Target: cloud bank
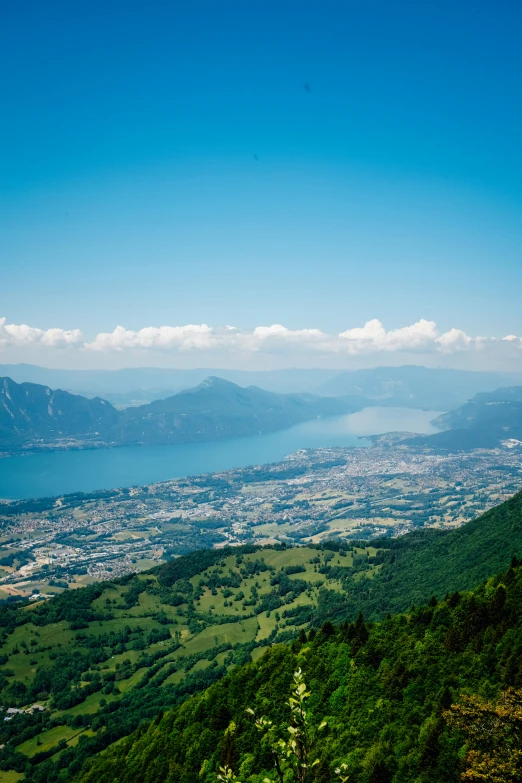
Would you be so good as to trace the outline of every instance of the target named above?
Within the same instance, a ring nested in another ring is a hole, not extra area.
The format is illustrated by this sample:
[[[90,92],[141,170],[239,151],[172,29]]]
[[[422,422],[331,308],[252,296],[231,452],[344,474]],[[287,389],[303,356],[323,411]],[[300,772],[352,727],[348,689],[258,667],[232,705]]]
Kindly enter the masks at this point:
[[[79,329],[66,330],[58,328],[43,329],[22,324],[8,324],[6,318],[0,318],[0,349],[32,346],[106,353],[129,351],[198,352],[226,351],[240,353],[266,352],[276,354],[287,353],[359,356],[375,354],[388,354],[396,352],[418,354],[432,353],[445,355],[490,349],[504,350],[522,357],[522,338],[511,334],[502,338],[471,336],[456,327],[440,334],[435,322],[422,319],[413,324],[389,330],[376,318],[361,326],[350,328],[337,334],[329,334],[315,328],[291,329],[279,324],[268,326],[258,326],[251,330],[244,330],[233,326],[213,327],[206,324],[190,324],[182,326],[149,326],[135,331],[118,325],[112,332],[101,332],[88,342]]]
[[[39,328],[31,327],[25,324],[6,324],[6,318],[0,318],[0,348],[16,346],[14,347],[20,347],[40,344],[47,347],[58,348],[74,345],[79,345],[83,344],[83,337],[80,329],[66,330],[58,328],[52,328],[45,330]]]

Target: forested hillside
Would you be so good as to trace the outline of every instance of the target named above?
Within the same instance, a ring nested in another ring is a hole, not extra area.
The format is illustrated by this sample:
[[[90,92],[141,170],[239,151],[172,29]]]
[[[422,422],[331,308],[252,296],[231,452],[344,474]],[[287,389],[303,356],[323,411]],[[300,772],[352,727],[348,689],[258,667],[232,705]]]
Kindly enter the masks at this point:
[[[246,547],[197,551],[141,574],[66,592],[44,603],[0,606],[0,702],[4,709],[18,710],[0,725],[0,770],[13,770],[38,783],[72,780],[84,763],[168,709],[180,710],[167,720],[184,727],[164,752],[173,764],[160,772],[171,780],[198,781],[185,757],[213,771],[233,738],[222,734],[232,720],[240,727],[228,760],[252,771],[267,763],[262,751],[250,750],[254,736],[242,713],[246,704],[278,715],[281,688],[300,661],[312,686],[315,714],[331,715],[319,780],[329,781],[330,765],[354,746],[358,751],[349,760],[356,781],[377,783],[390,780],[419,781],[425,743],[443,742],[432,760],[437,770],[451,768],[452,772],[435,780],[454,780],[458,740],[450,740],[437,711],[442,691],[456,699],[462,689],[493,695],[502,684],[516,684],[522,641],[522,603],[517,604],[522,576],[522,497],[521,493],[471,523],[453,532],[426,531],[371,543],[331,541],[316,547]],[[157,757],[156,736],[167,742],[156,722],[140,745],[133,739],[129,752],[136,770],[142,770],[143,742],[151,743],[151,758]],[[474,599],[454,594],[474,587],[493,573],[505,573],[478,590]],[[373,760],[392,757],[382,777],[373,777]],[[222,680],[208,695],[179,708],[182,701]],[[89,780],[116,780],[97,763]],[[214,716],[214,703],[226,702],[221,719]],[[152,761],[149,783],[161,780]],[[406,777],[400,759],[403,752],[409,757]],[[407,617],[390,617],[390,612],[409,612]],[[509,593],[505,611],[502,582]],[[135,779],[128,770],[120,783]],[[504,675],[509,658],[512,675]],[[44,709],[30,710],[35,701]],[[242,667],[261,658],[259,665]],[[197,738],[194,752],[189,738]]]
[[[442,597],[448,591],[471,589],[490,575],[498,572],[505,568],[512,556],[522,557],[522,493],[517,493],[513,498],[495,507],[478,518],[453,531],[424,530],[391,540],[373,541],[373,545],[387,549],[379,558],[383,564],[378,574],[371,582],[360,581],[351,586],[350,593],[352,612],[363,611],[366,616],[377,619],[389,612],[405,611],[412,603],[418,604],[427,601],[432,594]]]
[[[334,771],[342,767],[347,780],[357,783],[454,783],[467,765],[463,734],[448,723],[446,711],[466,693],[494,699],[503,688],[522,686],[522,571],[517,560],[510,569],[467,594],[453,593],[440,603],[434,598],[426,605],[370,626],[361,620],[335,628],[327,621],[318,632],[303,633],[292,645],[272,647],[259,662],[244,666],[197,696],[141,728],[136,733],[93,761],[76,779],[85,783],[196,783],[214,783],[220,766],[228,765],[241,781],[252,783],[276,779],[272,755],[247,708],[272,721],[274,737],[287,738],[291,712],[285,698],[295,670],[301,668],[311,692],[309,706],[311,723],[328,723],[312,750],[319,763],[308,771],[306,780],[324,783],[341,779]],[[43,781],[41,769],[33,780]]]
[[[332,604],[347,604],[342,580],[351,575],[370,578],[378,571],[377,550],[370,547],[335,550],[319,547],[273,548],[245,547],[199,551],[172,561],[147,573],[67,591],[50,600],[19,605],[7,603],[0,606],[0,706],[17,711],[8,715],[10,721],[0,723],[0,769],[22,772],[27,768],[37,775],[47,759],[62,760],[73,772],[82,760],[102,750],[139,727],[140,723],[210,685],[236,667],[263,653],[272,644],[290,641],[319,614],[329,613]],[[31,710],[36,701],[43,709]],[[333,565],[337,572],[326,573]]]

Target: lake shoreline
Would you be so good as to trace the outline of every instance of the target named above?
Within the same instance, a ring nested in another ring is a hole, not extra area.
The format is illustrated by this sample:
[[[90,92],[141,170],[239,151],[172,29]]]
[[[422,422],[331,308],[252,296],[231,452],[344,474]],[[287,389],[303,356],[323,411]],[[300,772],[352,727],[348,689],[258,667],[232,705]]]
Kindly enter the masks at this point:
[[[369,435],[397,431],[427,434],[436,430],[430,422],[438,412],[406,408],[369,407],[355,413],[318,418],[281,430],[229,439],[150,446],[125,446],[49,450],[5,456],[0,461],[0,497],[7,501],[59,496],[79,492],[86,493],[118,487],[142,486],[172,479],[218,472],[235,468],[279,462],[299,450],[338,446],[360,448],[372,444]]]
[[[282,432],[307,423],[325,419],[336,418],[357,413],[367,408],[362,408],[342,414],[321,415],[287,426],[251,433],[238,434],[233,436],[202,438],[194,438],[172,442],[156,443],[152,444],[143,442],[125,443],[111,441],[71,439],[65,442],[55,441],[39,444],[30,444],[26,447],[21,447],[16,449],[0,451],[0,459],[58,452],[67,452],[93,450],[113,450],[111,449],[184,446],[191,444],[199,444],[221,442],[254,437],[261,435],[269,435],[273,433]],[[365,406],[371,408],[378,406]]]

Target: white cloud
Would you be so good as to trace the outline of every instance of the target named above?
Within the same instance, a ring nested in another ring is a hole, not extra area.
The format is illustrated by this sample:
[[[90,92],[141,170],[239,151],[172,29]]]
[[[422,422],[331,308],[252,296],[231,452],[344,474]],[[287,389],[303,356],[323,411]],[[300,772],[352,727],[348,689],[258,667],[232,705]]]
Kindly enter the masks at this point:
[[[347,351],[352,354],[398,351],[418,351],[426,348],[433,344],[437,337],[436,323],[422,319],[412,325],[391,330],[387,332],[379,320],[374,319],[369,321],[362,327],[358,327],[347,330],[339,334],[339,338],[346,343]]]
[[[473,346],[474,340],[463,331],[455,328],[454,327],[440,336],[435,341],[440,347],[441,353],[452,353],[464,350],[468,350]],[[482,338],[476,338],[477,341]]]
[[[83,337],[80,329],[66,330],[58,328],[52,328],[45,330],[23,324],[6,324],[6,318],[0,318],[0,347],[20,347],[38,344],[54,348],[60,348],[72,345],[77,345],[83,342]]]
[[[105,351],[131,349],[176,350],[205,350],[220,349],[245,351],[276,350],[286,345],[305,345],[323,340],[328,340],[328,336],[316,329],[292,330],[278,324],[266,327],[260,326],[251,331],[241,330],[231,325],[215,328],[205,324],[199,325],[191,324],[179,327],[164,326],[160,327],[147,327],[137,331],[128,330],[121,326],[116,327],[112,333],[99,333],[92,342],[86,344],[86,348],[97,351]]]
[[[501,339],[503,340],[502,341],[515,346],[520,349],[522,349],[522,337],[518,337],[514,335],[510,334]]]
[[[361,356],[367,354],[440,354],[447,355],[463,352],[491,351],[519,357],[522,350],[522,338],[511,334],[502,338],[470,336],[458,328],[453,328],[441,334],[433,321],[421,319],[413,324],[389,330],[377,319],[373,319],[360,326],[348,329],[338,334],[329,334],[316,328],[291,329],[281,324],[261,326],[246,330],[230,325],[215,327],[204,324],[190,324],[182,326],[150,326],[137,330],[128,329],[120,325],[111,332],[102,332],[86,343],[79,329],[64,330],[59,328],[43,329],[22,324],[8,324],[5,318],[0,318],[0,349],[21,349],[31,346],[50,348],[73,346],[96,352],[151,351],[176,352],[225,352],[243,354],[309,354]]]
[[[279,351],[286,346],[297,348],[328,351],[329,336],[316,328],[292,330],[280,324],[274,324],[270,326],[257,326],[251,334],[245,333],[241,335],[240,343],[247,349],[256,350],[274,350]]]
[[[80,344],[83,340],[83,335],[79,329],[69,330],[65,330],[57,328],[51,328],[43,332],[41,339],[41,342],[45,345],[52,347],[63,347],[69,345]]]
[[[120,351],[126,349],[154,349],[158,350],[173,349],[183,350],[200,349],[211,349],[216,347],[217,343],[211,327],[203,324],[177,327],[168,326],[156,327],[146,327],[136,331],[128,330],[121,326],[117,326],[112,333],[99,333],[92,342],[85,345],[88,349],[98,351],[109,351],[113,350]]]
[[[455,327],[440,335],[435,322],[421,319],[413,324],[387,331],[379,319],[372,319],[363,326],[351,328],[336,335],[330,335],[316,328],[291,329],[281,324],[258,326],[251,330],[242,330],[234,326],[212,327],[205,324],[180,326],[147,327],[137,331],[128,330],[119,325],[112,333],[101,333],[84,347],[97,351],[121,351],[127,349],[182,351],[214,350],[242,352],[260,352],[273,353],[290,352],[357,355],[400,352],[407,353],[432,353],[451,354],[464,351],[481,350],[489,343],[493,346],[502,342],[522,345],[522,339],[511,335],[501,341],[495,338],[471,337]]]
[[[275,324],[268,327],[263,326],[256,327],[253,332],[253,337],[260,340],[265,340],[273,338],[286,340],[303,341],[321,339],[327,336],[318,329],[313,329],[291,330],[279,324]]]

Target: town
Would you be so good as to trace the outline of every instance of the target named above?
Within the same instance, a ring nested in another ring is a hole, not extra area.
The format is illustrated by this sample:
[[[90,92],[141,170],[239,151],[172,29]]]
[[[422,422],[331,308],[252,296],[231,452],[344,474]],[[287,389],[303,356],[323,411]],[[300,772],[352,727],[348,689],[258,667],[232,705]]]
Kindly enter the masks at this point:
[[[370,448],[329,448],[299,451],[278,463],[173,480],[147,486],[35,501],[3,502],[0,506],[0,599],[28,596],[35,600],[67,589],[148,569],[158,563],[196,549],[251,543],[314,544],[333,538],[357,540],[400,535],[421,527],[454,528],[472,519],[522,489],[521,444],[510,441],[495,449],[445,455],[406,445],[400,433],[375,437]]]

